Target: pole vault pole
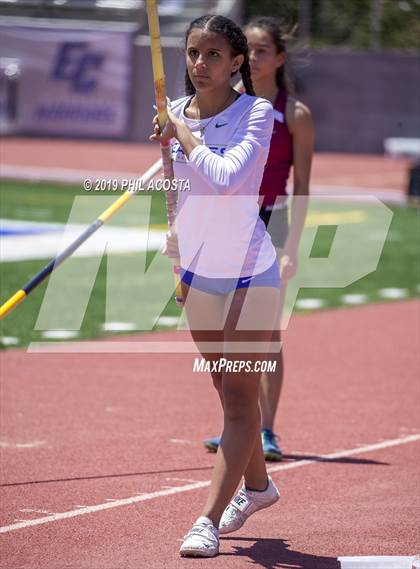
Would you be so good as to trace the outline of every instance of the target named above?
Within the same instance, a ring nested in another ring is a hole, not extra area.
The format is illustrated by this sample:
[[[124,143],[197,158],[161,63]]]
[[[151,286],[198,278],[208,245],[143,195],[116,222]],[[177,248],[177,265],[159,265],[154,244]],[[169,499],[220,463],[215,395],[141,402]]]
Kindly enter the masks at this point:
[[[155,97],[160,130],[163,131],[167,118],[167,102],[164,69],[160,35],[159,19],[156,0],[147,0],[147,9],[150,41],[151,49]],[[164,178],[170,180],[174,179],[170,142],[165,143],[161,143],[161,152]],[[166,199],[167,217],[169,230],[173,229],[176,217],[177,199],[177,191],[169,191],[165,193]],[[183,304],[181,285],[179,275],[179,267],[180,263],[179,259],[172,259],[175,282],[175,299],[178,306]]]
[[[101,227],[135,195],[138,191],[133,191],[127,190],[89,226],[86,229],[79,237],[53,259],[38,273],[0,307],[0,319],[2,319],[14,309],[19,304],[42,282],[69,257],[93,234]],[[162,168],[162,160],[159,159],[143,174],[139,188],[144,188]]]

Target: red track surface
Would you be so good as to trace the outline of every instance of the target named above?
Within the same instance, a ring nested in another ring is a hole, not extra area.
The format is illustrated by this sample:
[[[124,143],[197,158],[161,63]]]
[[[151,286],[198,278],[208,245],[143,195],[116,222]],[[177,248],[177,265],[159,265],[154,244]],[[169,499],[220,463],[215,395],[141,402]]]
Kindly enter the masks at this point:
[[[208,375],[192,373],[192,355],[70,355],[34,354],[12,351],[2,354],[2,485],[2,526],[47,515],[39,512],[19,512],[24,509],[60,512],[165,489],[209,479],[214,457],[201,449],[201,438],[218,433],[222,417]],[[267,568],[337,569],[339,555],[407,555],[416,553],[419,544],[416,524],[419,502],[418,441],[272,473],[283,494],[279,505],[253,516],[240,532],[222,539],[221,555],[213,560],[186,560],[178,557],[179,540],[201,510],[207,487],[4,533],[1,569],[175,569],[181,567],[243,568],[253,566]],[[287,381],[280,406],[278,426],[289,462],[299,462],[303,453],[317,456],[419,433],[419,387],[418,383],[419,303],[413,300],[294,317],[286,335]],[[174,334],[160,334],[156,338],[171,340]],[[33,448],[16,447],[26,443],[37,445]]]

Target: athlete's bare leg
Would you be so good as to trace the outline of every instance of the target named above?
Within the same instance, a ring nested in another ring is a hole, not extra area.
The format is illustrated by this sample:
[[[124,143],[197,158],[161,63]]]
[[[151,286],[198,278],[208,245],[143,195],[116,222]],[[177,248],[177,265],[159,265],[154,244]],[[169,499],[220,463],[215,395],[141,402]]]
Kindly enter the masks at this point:
[[[218,391],[224,411],[224,429],[216,457],[209,494],[201,515],[209,517],[217,528],[223,512],[237,488],[243,475],[248,486],[258,490],[266,489],[267,482],[267,474],[260,436],[261,418],[258,404],[261,372],[249,371],[236,372],[224,370],[221,376],[212,373],[214,384]],[[224,344],[223,357],[231,361],[240,360],[251,361],[252,367],[256,360],[271,359],[271,354],[267,355],[265,351],[258,353],[250,353],[253,345],[264,345],[268,351],[275,321],[272,308],[278,303],[278,289],[264,287],[255,287],[247,290],[245,301],[241,301],[245,307],[238,321],[234,306],[236,297],[240,299],[245,292],[236,291],[233,303],[233,315],[229,312],[224,329]],[[197,323],[196,318],[201,293],[190,289],[187,305],[187,314],[189,321]],[[217,354],[205,353],[206,340],[212,335],[204,331],[190,330],[200,350],[207,359],[215,359]],[[246,341],[249,351],[242,353],[234,353],[230,351],[230,342]],[[260,324],[266,320],[268,330]],[[217,311],[217,303],[213,303],[213,309]],[[254,314],[251,307],[257,307]],[[254,323],[257,330],[251,330]]]
[[[284,362],[282,348],[270,354],[270,358],[276,362],[275,372],[263,372],[261,377],[260,398],[260,403],[262,419],[262,428],[274,431],[274,424],[279,401],[283,384],[284,374]],[[273,344],[278,345],[281,341],[280,323],[285,299],[287,283],[284,279],[281,283],[280,294],[280,303],[277,329],[273,331],[272,340]],[[282,251],[278,249],[278,256],[279,266],[281,266],[281,261]]]

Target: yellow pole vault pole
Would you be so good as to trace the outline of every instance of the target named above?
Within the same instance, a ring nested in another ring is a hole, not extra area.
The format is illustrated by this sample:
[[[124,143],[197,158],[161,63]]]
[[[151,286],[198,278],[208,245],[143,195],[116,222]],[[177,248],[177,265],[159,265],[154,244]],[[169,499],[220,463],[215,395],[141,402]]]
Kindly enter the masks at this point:
[[[159,20],[156,0],[147,0],[147,10],[152,61],[155,96],[159,125],[162,132],[167,119],[167,103],[163,59],[161,46]],[[169,141],[166,145],[161,143],[161,152],[164,178],[170,180],[174,180],[174,175],[171,154],[171,147]],[[168,225],[170,231],[173,227],[175,222],[177,203],[177,191],[170,189],[166,192],[166,202]],[[182,305],[183,301],[179,273],[179,259],[172,259],[176,290],[175,295],[175,299],[178,305]]]
[[[138,191],[133,191],[127,190],[89,226],[86,229],[78,238],[59,254],[54,258],[38,273],[8,300],[0,307],[0,319],[2,319],[16,307],[20,303],[42,282],[69,257],[94,233],[128,202]],[[139,188],[144,188],[162,168],[162,161],[160,159],[154,164],[143,174]]]

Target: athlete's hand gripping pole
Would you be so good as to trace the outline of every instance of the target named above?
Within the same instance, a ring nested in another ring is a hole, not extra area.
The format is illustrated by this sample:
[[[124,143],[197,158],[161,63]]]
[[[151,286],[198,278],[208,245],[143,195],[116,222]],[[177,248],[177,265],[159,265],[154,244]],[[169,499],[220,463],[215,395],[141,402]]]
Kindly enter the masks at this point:
[[[156,105],[160,130],[162,133],[167,119],[167,103],[163,59],[161,47],[159,20],[156,0],[147,0],[147,8],[153,72]],[[167,217],[169,230],[175,233],[175,223],[177,203],[177,191],[173,190],[168,190],[165,195],[166,199]],[[170,141],[161,143],[161,150],[164,179],[174,180],[173,164],[172,166]],[[180,259],[172,259],[176,290],[175,295],[175,300],[178,305],[182,306],[183,300],[179,273]]]

